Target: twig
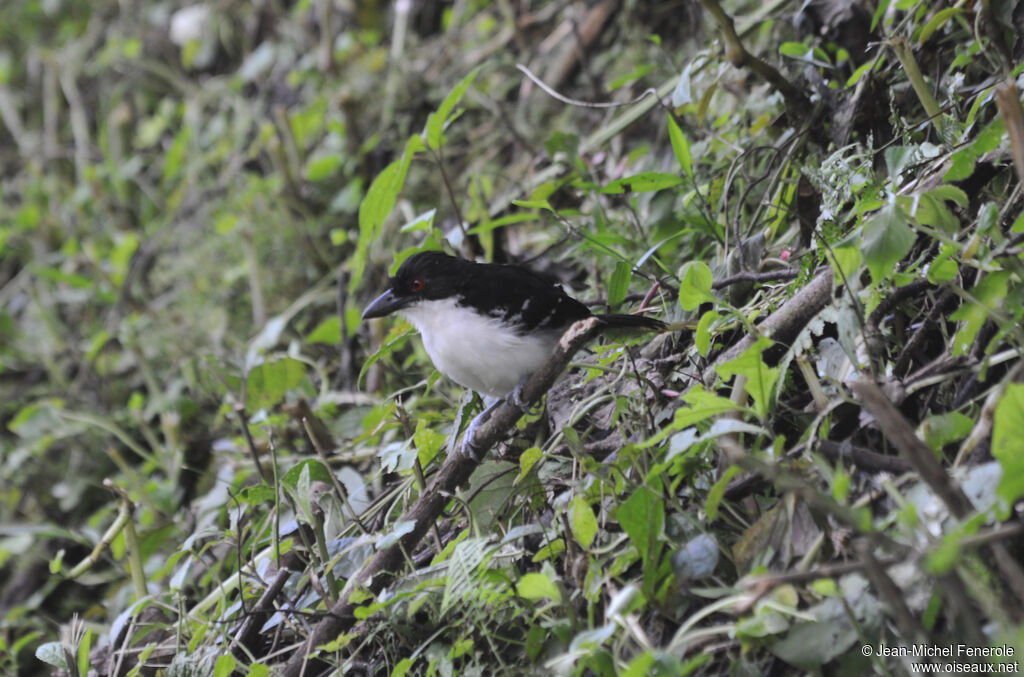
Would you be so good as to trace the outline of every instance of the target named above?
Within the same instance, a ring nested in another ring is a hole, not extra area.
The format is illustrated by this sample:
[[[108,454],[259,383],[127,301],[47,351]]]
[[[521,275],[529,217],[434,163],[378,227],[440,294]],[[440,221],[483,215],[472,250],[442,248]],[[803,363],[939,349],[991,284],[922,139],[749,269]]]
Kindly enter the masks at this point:
[[[831,460],[848,460],[860,470],[873,473],[886,472],[894,474],[904,474],[913,470],[913,464],[902,458],[880,454],[845,442],[841,443],[829,440],[818,439],[815,449]]]
[[[577,107],[603,109],[617,108],[634,105],[653,95],[660,100],[659,93],[655,88],[648,88],[637,97],[629,101],[623,102],[608,102],[594,103],[570,98],[559,93],[547,85],[524,65],[516,63],[516,68],[522,72],[548,95],[563,103]]]
[[[748,68],[764,79],[783,95],[788,109],[793,115],[810,110],[811,106],[805,93],[795,86],[771,65],[747,52],[736,31],[733,19],[724,11],[716,0],[701,0],[701,3],[721,28],[726,47],[726,55],[730,62],[738,68]]]
[[[274,486],[262,465],[259,459],[259,455],[247,423],[244,409],[244,405],[239,404],[234,409],[244,436],[249,451],[258,472],[263,481],[269,486]]]
[[[760,335],[767,335],[775,341],[785,345],[790,343],[803,329],[811,319],[831,302],[833,275],[831,266],[821,270],[814,279],[785,303],[756,328]],[[758,335],[748,335],[718,356],[714,363],[705,368],[702,374],[702,382],[714,382],[717,378],[716,366],[737,358],[758,340]]]
[[[716,290],[724,288],[740,282],[751,282],[755,283],[766,282],[771,282],[794,279],[799,276],[800,271],[795,269],[783,269],[769,272],[757,273],[749,271],[741,272],[713,282],[712,289]]]

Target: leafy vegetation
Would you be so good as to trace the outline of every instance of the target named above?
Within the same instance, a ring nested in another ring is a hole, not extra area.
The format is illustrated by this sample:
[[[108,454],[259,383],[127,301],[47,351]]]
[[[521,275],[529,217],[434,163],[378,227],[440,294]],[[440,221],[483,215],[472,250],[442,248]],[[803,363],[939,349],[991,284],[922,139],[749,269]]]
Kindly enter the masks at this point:
[[[453,3],[282,2],[202,4],[9,0],[0,5],[0,338],[0,672],[15,675],[257,675],[306,673],[634,675],[903,672],[914,661],[1004,670],[1024,653],[1024,540],[1016,506],[1024,493],[1024,247],[1021,11],[1014,4],[913,1],[777,3]],[[362,324],[359,311],[403,258],[426,247],[488,259],[528,261],[596,308],[623,313],[650,306],[673,327],[658,337],[604,337],[573,357],[568,373],[458,487],[447,452],[476,405],[435,372],[410,328],[400,320]],[[390,552],[394,563],[380,572],[368,567]],[[899,657],[899,648],[925,647],[925,656]]]

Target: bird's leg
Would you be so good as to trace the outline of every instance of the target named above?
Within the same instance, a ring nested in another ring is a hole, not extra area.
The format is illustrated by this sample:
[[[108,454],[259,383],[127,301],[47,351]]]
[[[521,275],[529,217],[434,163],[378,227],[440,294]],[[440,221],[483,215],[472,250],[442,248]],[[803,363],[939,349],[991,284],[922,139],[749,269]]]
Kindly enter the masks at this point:
[[[529,413],[530,405],[523,400],[522,389],[528,377],[520,381],[505,398],[497,399],[485,397],[486,408],[471,421],[465,433],[460,451],[463,455],[479,461],[476,448],[473,442],[477,428],[489,418],[498,405],[505,401],[510,401],[524,414]]]
[[[525,402],[523,398],[523,387],[528,379],[528,377],[525,377],[517,384],[506,398],[512,402],[523,414],[529,413],[530,407],[529,403]]]
[[[474,442],[476,431],[479,426],[490,417],[493,412],[503,400],[485,397],[485,404],[489,400],[493,400],[487,405],[485,409],[472,420],[467,428],[463,438],[463,442],[459,450],[462,455],[478,461],[482,460],[477,453],[479,451]]]

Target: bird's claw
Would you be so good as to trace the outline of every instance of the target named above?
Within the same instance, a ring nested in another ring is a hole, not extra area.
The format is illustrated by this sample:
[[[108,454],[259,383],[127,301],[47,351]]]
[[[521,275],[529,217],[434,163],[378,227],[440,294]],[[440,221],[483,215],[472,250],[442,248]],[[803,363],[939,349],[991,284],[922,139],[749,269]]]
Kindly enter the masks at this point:
[[[522,390],[525,380],[520,383],[502,400],[495,401],[471,421],[464,434],[461,445],[457,446],[458,451],[462,456],[480,462],[482,458],[481,450],[477,445],[475,440],[477,428],[490,417],[493,411],[504,401],[508,401],[515,405],[523,414],[528,413],[530,408],[528,403],[524,401]]]
[[[476,431],[479,426],[490,414],[490,407],[488,409],[476,416],[470,423],[463,436],[461,445],[458,446],[459,453],[464,457],[472,459],[479,462],[482,458],[480,451],[475,442]]]
[[[508,398],[524,415],[530,412],[530,404],[524,400],[523,393],[523,386],[525,381],[518,383],[508,396]]]

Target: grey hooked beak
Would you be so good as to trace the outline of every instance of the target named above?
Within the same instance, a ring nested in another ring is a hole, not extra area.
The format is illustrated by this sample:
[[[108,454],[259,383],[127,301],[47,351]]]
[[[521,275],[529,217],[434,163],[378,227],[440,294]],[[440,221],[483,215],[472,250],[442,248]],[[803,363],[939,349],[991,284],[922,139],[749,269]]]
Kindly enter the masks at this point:
[[[408,297],[402,297],[395,294],[392,289],[389,289],[382,294],[367,306],[362,315],[362,320],[384,317],[411,304],[416,299]]]

